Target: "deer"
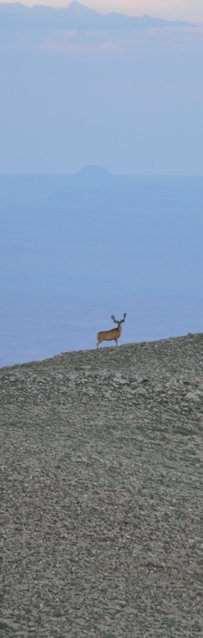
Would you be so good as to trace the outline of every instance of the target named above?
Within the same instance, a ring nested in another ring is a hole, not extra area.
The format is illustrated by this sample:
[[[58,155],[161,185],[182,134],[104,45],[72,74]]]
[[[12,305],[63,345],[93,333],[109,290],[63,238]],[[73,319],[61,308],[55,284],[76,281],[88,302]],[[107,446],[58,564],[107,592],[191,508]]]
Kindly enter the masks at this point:
[[[114,315],[111,315],[111,320],[112,318],[113,322],[117,324],[117,327],[109,330],[97,332],[97,340],[98,340],[96,345],[98,349],[100,344],[104,341],[109,341],[114,340],[116,345],[117,345],[118,340],[121,335],[122,329],[122,323],[126,321],[125,320],[127,313],[124,313],[122,319],[120,320],[116,320]]]

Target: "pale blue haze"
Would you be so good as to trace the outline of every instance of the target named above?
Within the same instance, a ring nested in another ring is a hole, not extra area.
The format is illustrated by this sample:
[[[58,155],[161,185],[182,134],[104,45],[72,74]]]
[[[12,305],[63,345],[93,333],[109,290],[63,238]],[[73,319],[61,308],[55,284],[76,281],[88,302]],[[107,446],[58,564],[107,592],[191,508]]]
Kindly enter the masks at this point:
[[[137,18],[116,15],[102,15],[75,2],[66,9],[59,11],[46,7],[27,8],[20,4],[0,4],[0,280],[1,297],[0,318],[0,366],[51,356],[62,351],[95,347],[97,330],[111,327],[110,314],[121,315],[127,311],[127,320],[123,330],[122,343],[154,339],[202,331],[202,314],[203,148],[203,84],[202,79],[203,57],[203,25],[162,20],[148,16]]]
[[[0,316],[0,366],[52,356],[62,351],[94,348],[96,344],[96,331],[112,327],[110,314],[122,317],[124,311],[128,313],[121,340],[125,343],[162,338],[202,331],[203,305],[202,283],[203,263],[202,239],[203,233],[203,178],[132,178],[111,176],[103,170],[89,169],[74,177],[0,177],[0,207],[1,213],[0,236],[1,307]]]
[[[59,11],[46,7],[35,7],[31,9],[19,4],[0,5],[0,83],[1,89],[0,112],[1,143],[0,148],[0,173],[72,173],[89,164],[106,165],[112,173],[203,175],[203,129],[202,125],[203,99],[202,69],[203,65],[203,25],[166,21],[148,17],[140,18],[100,14],[74,2],[69,8]]]

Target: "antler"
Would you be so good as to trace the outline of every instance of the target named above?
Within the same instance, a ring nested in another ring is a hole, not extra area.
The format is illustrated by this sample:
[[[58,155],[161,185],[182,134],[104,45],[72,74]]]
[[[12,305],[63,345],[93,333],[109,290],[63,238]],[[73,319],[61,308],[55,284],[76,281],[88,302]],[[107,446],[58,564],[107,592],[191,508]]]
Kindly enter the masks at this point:
[[[124,313],[123,315],[123,319],[121,320],[116,320],[114,315],[111,315],[111,317],[114,322],[115,323],[119,324],[125,321],[125,316],[126,318],[127,313]]]

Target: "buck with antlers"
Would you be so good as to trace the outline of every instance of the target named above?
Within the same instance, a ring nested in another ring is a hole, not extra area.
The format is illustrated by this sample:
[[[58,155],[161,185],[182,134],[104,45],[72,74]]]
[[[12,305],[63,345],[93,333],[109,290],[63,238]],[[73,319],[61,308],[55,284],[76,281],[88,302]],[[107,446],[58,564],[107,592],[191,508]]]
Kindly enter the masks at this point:
[[[126,314],[128,313],[124,313],[123,315],[123,319],[119,320],[116,320],[114,315],[111,315],[113,322],[117,324],[117,327],[110,330],[105,331],[101,331],[97,333],[97,349],[99,345],[99,344],[103,342],[104,341],[109,341],[114,340],[117,346],[118,338],[120,337],[122,330],[122,323],[125,322]]]

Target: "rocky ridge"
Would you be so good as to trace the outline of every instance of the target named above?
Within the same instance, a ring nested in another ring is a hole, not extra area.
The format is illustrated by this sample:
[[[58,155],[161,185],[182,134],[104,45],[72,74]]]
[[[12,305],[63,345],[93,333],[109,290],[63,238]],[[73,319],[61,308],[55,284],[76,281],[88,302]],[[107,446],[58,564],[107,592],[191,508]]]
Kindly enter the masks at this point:
[[[166,638],[194,637],[201,634],[200,599],[200,560],[202,545],[200,524],[202,463],[201,434],[203,419],[203,334],[197,334],[152,343],[134,344],[97,350],[62,354],[52,359],[0,370],[0,414],[2,450],[3,594],[3,615],[0,627],[5,638],[12,636],[113,638],[149,636]]]

